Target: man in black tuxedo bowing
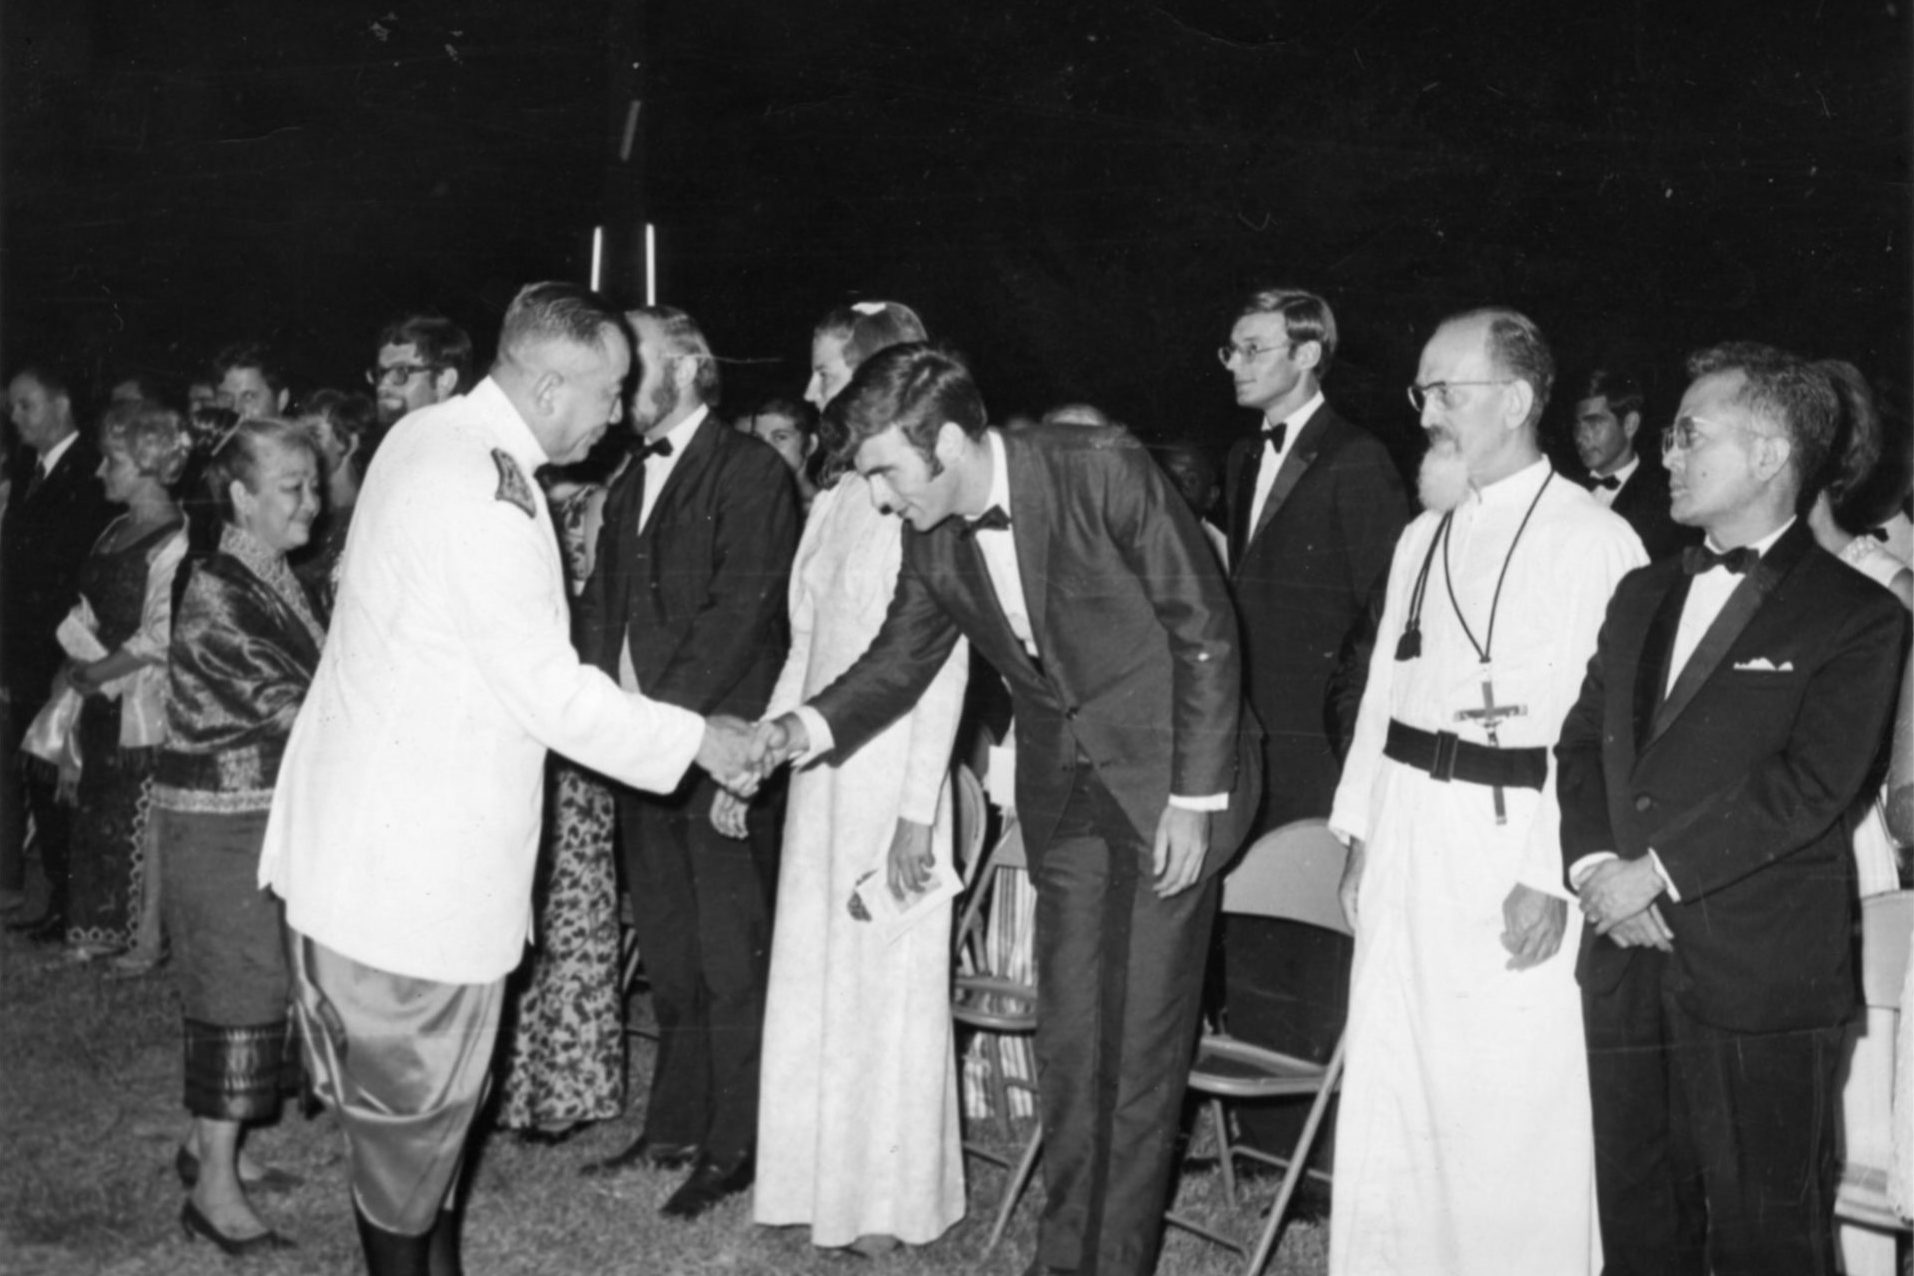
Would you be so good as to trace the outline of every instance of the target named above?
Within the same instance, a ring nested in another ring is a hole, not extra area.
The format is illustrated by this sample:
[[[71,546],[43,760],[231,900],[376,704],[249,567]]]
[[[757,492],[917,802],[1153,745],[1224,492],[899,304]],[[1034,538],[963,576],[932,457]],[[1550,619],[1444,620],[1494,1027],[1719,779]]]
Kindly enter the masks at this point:
[[[1906,616],[1891,596],[1817,547],[1802,517],[1823,482],[1840,407],[1820,368],[1768,347],[1740,343],[1699,352],[1675,424],[1664,436],[1676,520],[1705,531],[1707,543],[1628,575],[1616,590],[1579,700],[1557,747],[1564,865],[1589,920],[1578,965],[1590,1058],[1602,1238],[1610,1276],[1832,1272],[1832,1212],[1841,1027],[1856,1004],[1853,959],[1854,871],[1842,815],[1861,792],[1880,749],[1906,642]]]
[[[1038,896],[1036,936],[1039,997],[1037,1048],[1047,1198],[1034,1269],[1128,1274],[1151,1270],[1196,1024],[1205,950],[1218,892],[1215,874],[1236,849],[1257,802],[1253,725],[1241,712],[1237,621],[1213,553],[1183,500],[1127,431],[1042,426],[1007,434],[991,429],[968,370],[948,353],[920,344],[890,348],[863,364],[836,404],[855,463],[883,507],[908,521],[897,591],[882,629],[858,664],[813,701],[765,728],[770,761],[858,746],[917,701],[960,634],[1004,676],[1013,698],[1018,744],[1016,803]]]
[[[1584,482],[1596,499],[1631,524],[1652,562],[1701,541],[1701,530],[1675,522],[1670,512],[1669,476],[1663,467],[1639,454],[1636,443],[1645,400],[1638,381],[1627,372],[1597,367],[1585,379],[1574,410],[1573,439],[1579,460],[1588,473]]]
[[[644,371],[630,404],[636,453],[610,489],[592,578],[580,599],[578,629],[582,657],[652,699],[704,713],[762,714],[788,648],[787,583],[800,529],[795,492],[782,459],[767,445],[710,416],[719,391],[718,368],[704,336],[690,316],[670,307],[648,307],[629,314]],[[620,848],[639,944],[650,980],[660,1037],[644,1133],[619,1155],[585,1168],[588,1174],[614,1173],[643,1164],[673,1167],[693,1162],[692,1174],[663,1207],[670,1217],[694,1217],[752,1182],[764,997],[777,870],[778,823],[775,803],[754,806],[743,842],[718,835],[708,817],[718,786],[700,771],[669,795],[617,789]]]

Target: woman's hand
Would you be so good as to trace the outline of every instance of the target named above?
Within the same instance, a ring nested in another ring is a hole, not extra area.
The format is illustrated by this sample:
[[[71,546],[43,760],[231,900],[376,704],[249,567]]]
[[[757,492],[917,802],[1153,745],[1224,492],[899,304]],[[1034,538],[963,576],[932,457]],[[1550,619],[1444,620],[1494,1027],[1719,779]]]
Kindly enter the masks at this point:
[[[900,904],[912,894],[928,889],[932,880],[931,871],[936,864],[932,844],[933,826],[899,818],[888,853],[887,885]]]
[[[107,679],[102,676],[104,666],[108,664],[109,658],[91,662],[69,661],[66,667],[67,681],[82,698],[99,694]]]
[[[742,840],[747,836],[746,816],[749,805],[748,800],[738,797],[722,787],[716,795],[711,808],[710,817],[714,829],[727,838]]]

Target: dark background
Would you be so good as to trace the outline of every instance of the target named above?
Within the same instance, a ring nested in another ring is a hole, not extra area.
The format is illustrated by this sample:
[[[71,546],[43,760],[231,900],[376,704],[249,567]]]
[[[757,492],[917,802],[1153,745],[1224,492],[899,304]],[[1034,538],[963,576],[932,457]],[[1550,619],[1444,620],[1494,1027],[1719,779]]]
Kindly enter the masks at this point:
[[[1330,392],[1407,457],[1415,423],[1401,392],[1433,320],[1471,303],[1510,302],[1539,319],[1566,364],[1628,351],[1652,382],[1657,426],[1681,390],[1680,357],[1697,344],[1744,336],[1852,359],[1876,380],[1905,427],[1909,357],[1909,20],[1902,1],[1723,4],[1158,3],[803,3],[798,0],[420,4],[254,0],[8,0],[0,42],[4,223],[0,223],[0,350],[9,365],[51,355],[100,380],[123,366],[186,376],[231,338],[270,337],[308,384],[360,385],[379,323],[399,309],[433,307],[468,325],[484,350],[515,287],[538,277],[588,277],[592,225],[610,221],[610,292],[636,303],[636,225],[659,225],[662,298],[697,315],[725,359],[731,401],[804,384],[810,325],[845,299],[896,297],[973,356],[995,416],[1088,398],[1152,437],[1221,441],[1247,424],[1213,358],[1246,285],[1293,281],[1330,297],[1344,330]],[[644,100],[634,159],[617,157],[627,100]]]

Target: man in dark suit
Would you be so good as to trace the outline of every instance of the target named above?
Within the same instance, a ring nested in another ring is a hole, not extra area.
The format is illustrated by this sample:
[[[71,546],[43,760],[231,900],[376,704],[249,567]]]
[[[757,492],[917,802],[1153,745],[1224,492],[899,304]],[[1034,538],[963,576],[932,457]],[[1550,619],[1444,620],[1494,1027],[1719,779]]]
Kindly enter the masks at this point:
[[[1610,1276],[1831,1272],[1840,1043],[1855,1002],[1853,870],[1843,814],[1863,790],[1882,743],[1907,634],[1906,616],[1891,596],[1817,547],[1800,512],[1815,500],[1840,413],[1833,389],[1819,368],[1768,347],[1741,344],[1700,351],[1688,364],[1693,379],[1665,441],[1676,520],[1706,532],[1706,544],[1629,574],[1614,593],[1583,690],[1557,745],[1564,865],[1589,920],[1578,965],[1589,1051],[1602,1238]]]
[[[24,887],[24,817],[30,810],[50,895],[43,915],[14,923],[37,936],[55,940],[63,934],[66,902],[66,809],[54,801],[51,785],[20,777],[15,758],[23,734],[49,698],[52,680],[65,659],[54,632],[76,600],[79,571],[111,512],[97,474],[101,458],[92,442],[77,431],[71,388],[63,376],[45,365],[19,369],[7,387],[11,419],[32,459],[15,479],[0,533],[0,686],[5,698],[4,758],[5,818],[0,834],[0,886],[19,892]]]
[[[1013,700],[1017,735],[1016,805],[1037,893],[1038,1068],[1047,1196],[1034,1271],[1150,1272],[1195,1031],[1207,939],[1218,894],[1217,872],[1237,848],[1257,800],[1253,724],[1241,712],[1237,622],[1217,562],[1187,506],[1128,431],[1042,425],[1008,434],[991,429],[968,369],[943,350],[915,343],[886,350],[863,364],[836,404],[855,462],[883,507],[908,521],[897,591],[882,629],[858,664],[806,706],[765,728],[770,760],[858,747],[917,701],[960,634],[1005,677]]]
[[[1700,530],[1677,523],[1671,515],[1668,472],[1652,458],[1639,456],[1635,442],[1642,420],[1644,398],[1638,381],[1626,372],[1598,367],[1587,376],[1574,408],[1573,439],[1578,456],[1587,473],[1584,484],[1596,498],[1626,520],[1636,532],[1651,561],[1663,558],[1701,540]]]
[[[758,717],[769,699],[788,647],[787,582],[800,528],[794,488],[776,451],[711,416],[720,388],[715,358],[692,317],[666,306],[630,312],[643,370],[629,411],[640,445],[608,496],[593,575],[579,603],[582,657],[652,699],[701,712]],[[586,1171],[611,1174],[640,1164],[695,1167],[663,1209],[670,1217],[693,1217],[752,1182],[764,996],[777,869],[776,804],[754,805],[745,841],[720,836],[708,818],[718,785],[700,772],[673,793],[658,795],[623,789],[617,791],[622,862],[660,1033],[644,1133],[626,1150]]]
[[[1366,670],[1371,606],[1379,613],[1391,555],[1409,516],[1408,502],[1397,468],[1374,436],[1340,417],[1320,389],[1339,345],[1336,318],[1325,299],[1302,290],[1271,287],[1247,298],[1219,355],[1233,381],[1237,403],[1258,413],[1255,432],[1232,445],[1226,471],[1231,578],[1243,626],[1246,695],[1267,734],[1260,832],[1330,813],[1344,749],[1360,702],[1360,688],[1333,701],[1328,689],[1342,659],[1358,678]],[[1248,1040],[1327,1060],[1343,1027],[1350,945],[1344,937],[1294,923],[1229,917],[1222,929],[1230,1030]],[[1266,1151],[1287,1151],[1305,1115],[1296,1104],[1246,1108],[1243,1133]]]

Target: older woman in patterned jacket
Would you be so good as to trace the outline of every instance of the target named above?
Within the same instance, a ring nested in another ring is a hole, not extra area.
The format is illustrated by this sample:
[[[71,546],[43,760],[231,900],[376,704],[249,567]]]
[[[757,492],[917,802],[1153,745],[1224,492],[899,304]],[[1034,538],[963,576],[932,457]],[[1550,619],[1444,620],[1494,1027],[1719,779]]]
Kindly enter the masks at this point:
[[[293,1176],[241,1164],[238,1148],[242,1124],[270,1117],[276,1110],[288,1036],[288,978],[281,902],[256,886],[256,871],[275,780],[293,722],[319,663],[324,621],[284,556],[307,541],[318,506],[319,458],[309,437],[288,421],[253,418],[239,421],[209,457],[206,484],[225,517],[214,551],[190,558],[181,572],[172,633],[167,711],[169,738],[159,762],[156,792],[167,924],[175,951],[184,1013],[185,1101],[194,1126],[175,1163],[191,1194],[181,1209],[182,1228],[235,1255],[289,1246],[254,1214],[247,1191],[292,1186]]]

